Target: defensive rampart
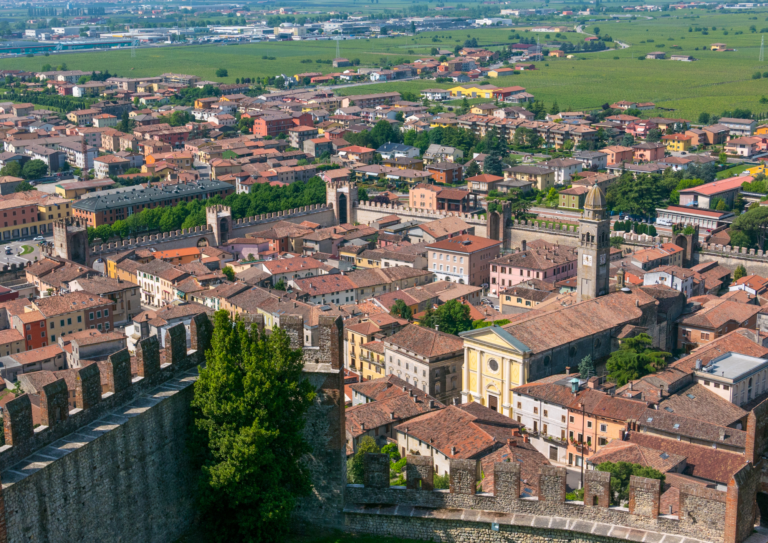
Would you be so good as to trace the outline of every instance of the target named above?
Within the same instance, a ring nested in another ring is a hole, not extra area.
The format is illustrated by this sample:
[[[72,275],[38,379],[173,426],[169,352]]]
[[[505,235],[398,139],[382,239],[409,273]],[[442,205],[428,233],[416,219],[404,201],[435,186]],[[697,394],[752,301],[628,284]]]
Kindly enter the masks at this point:
[[[205,245],[216,246],[212,225],[204,225],[191,228],[111,242],[91,246],[89,250],[89,263],[99,258],[103,258],[111,254],[141,247],[151,247],[161,250],[166,250]],[[232,221],[232,228],[228,238],[243,237],[249,233],[268,229],[273,222],[284,221],[299,223],[306,220],[317,223],[324,227],[334,225],[333,209],[325,204],[317,204],[279,212],[269,213]]]
[[[186,350],[186,341],[174,341],[175,336],[185,337],[184,325],[179,325],[168,330],[167,344],[174,347],[161,350],[156,336],[138,343],[135,364],[139,375],[131,378],[131,359],[127,349],[111,355],[107,361],[78,369],[75,378],[76,409],[69,410],[68,403],[70,393],[64,378],[45,385],[38,396],[22,395],[7,403],[4,414],[5,447],[0,448],[0,468],[2,483],[0,541],[16,542],[29,541],[63,542],[86,541],[167,542],[181,536],[194,518],[195,486],[186,451],[186,435],[189,424],[189,406],[196,369],[211,338],[210,321],[202,314],[191,322],[192,350]],[[34,427],[32,409],[40,409],[41,426]]]
[[[477,460],[451,460],[450,465],[450,490],[433,490],[432,458],[408,455],[406,464],[407,487],[390,487],[390,461],[387,454],[367,454],[365,460],[365,485],[348,485],[345,511],[349,529],[380,534],[397,535],[452,542],[458,533],[463,534],[461,540],[471,542],[556,539],[602,541],[606,538],[640,541],[710,541],[734,543],[745,539],[744,526],[754,519],[754,487],[760,479],[759,470],[748,464],[737,473],[725,492],[688,484],[680,488],[679,515],[667,515],[659,511],[661,487],[658,480],[631,476],[628,507],[610,507],[610,474],[606,472],[585,471],[585,502],[566,501],[566,469],[561,467],[542,466],[538,475],[538,497],[521,498],[521,465],[516,462],[499,462],[494,465],[494,488],[492,493],[476,493],[479,469]]]
[[[451,216],[460,218],[469,224],[475,227],[475,235],[482,237],[487,237],[487,223],[485,216],[467,213],[423,210],[383,203],[362,201],[357,203],[354,209],[355,215],[354,220],[361,224],[369,224],[386,216],[396,214],[404,221],[410,221],[427,222],[441,219]]]

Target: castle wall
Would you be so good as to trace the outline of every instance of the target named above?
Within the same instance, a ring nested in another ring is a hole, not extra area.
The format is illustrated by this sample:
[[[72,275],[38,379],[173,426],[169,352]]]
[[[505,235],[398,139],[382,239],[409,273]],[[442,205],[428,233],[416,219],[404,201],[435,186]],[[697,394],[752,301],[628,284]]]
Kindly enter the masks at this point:
[[[371,202],[359,202],[354,209],[354,220],[361,224],[370,225],[371,223],[389,215],[395,214],[402,218],[403,222],[413,220],[422,223],[437,220],[449,216],[442,212],[412,209],[399,206],[394,206],[390,204],[382,204]],[[487,237],[488,230],[485,218],[474,214],[454,212],[450,212],[449,214],[460,218],[469,224],[475,227],[475,235],[481,237]]]
[[[160,250],[167,250],[199,246],[205,244],[216,247],[216,237],[211,225],[185,229],[106,243],[92,246],[89,252],[88,258],[89,264],[100,258],[104,258],[112,254],[141,247],[150,247]],[[249,233],[269,229],[273,223],[280,221],[299,223],[306,220],[317,223],[324,227],[335,225],[333,209],[325,205],[317,204],[280,212],[269,213],[242,219],[232,220],[232,227],[229,233],[228,238],[243,237]]]
[[[23,466],[31,474],[14,483],[12,469],[2,473],[6,518],[7,541],[11,543],[32,541],[61,542],[101,542],[110,541],[167,543],[183,535],[193,521],[195,512],[196,484],[186,450],[186,437],[190,419],[190,405],[196,370],[162,385],[73,434],[65,437],[34,455],[35,463]]]
[[[480,535],[462,531],[466,521],[505,524],[514,533],[520,526],[543,528],[541,536],[546,538],[546,529],[568,530],[587,535],[587,541],[592,534],[624,539],[633,533],[635,541],[660,541],[665,533],[670,540],[704,541],[736,543],[743,539],[730,539],[724,536],[727,514],[742,518],[733,507],[727,508],[726,493],[708,489],[704,492],[694,485],[680,488],[681,515],[659,515],[660,485],[658,481],[632,476],[630,480],[630,507],[609,507],[606,499],[591,503],[566,501],[566,469],[561,467],[541,466],[538,477],[539,496],[532,498],[520,498],[520,464],[515,462],[499,462],[494,465],[494,493],[475,493],[478,477],[477,460],[450,460],[450,490],[424,490],[432,487],[432,480],[421,486],[422,490],[389,486],[389,461],[385,454],[366,454],[366,485],[347,485],[345,508],[347,527],[378,533],[400,529],[404,522],[393,517],[462,521],[461,525],[428,523],[419,527],[423,532],[422,538],[444,540],[446,531],[457,529],[467,536],[460,541],[505,541],[513,539],[485,539]],[[605,495],[606,481],[596,476],[587,476],[585,480],[585,496]],[[699,502],[695,510],[690,510],[686,505],[693,495]],[[419,457],[407,456],[407,463],[411,464]],[[749,497],[744,495],[742,500],[748,503]],[[405,473],[412,473],[407,465]]]
[[[52,543],[118,541],[129,543],[173,541],[185,533],[195,518],[196,482],[189,460],[186,442],[191,413],[189,407],[202,353],[210,347],[211,323],[204,313],[192,321],[192,350],[187,350],[185,342],[169,341],[170,349],[160,350],[156,337],[141,340],[135,358],[139,376],[131,378],[131,357],[126,349],[114,354],[107,361],[77,369],[75,396],[77,408],[69,410],[67,406],[68,390],[64,379],[45,385],[39,395],[42,425],[33,429],[31,398],[26,393],[7,403],[3,419],[6,445],[0,449],[1,491],[0,500],[6,514],[0,514],[0,542],[43,541]],[[184,334],[183,324],[168,334]],[[106,385],[106,392],[102,393],[102,376]]]

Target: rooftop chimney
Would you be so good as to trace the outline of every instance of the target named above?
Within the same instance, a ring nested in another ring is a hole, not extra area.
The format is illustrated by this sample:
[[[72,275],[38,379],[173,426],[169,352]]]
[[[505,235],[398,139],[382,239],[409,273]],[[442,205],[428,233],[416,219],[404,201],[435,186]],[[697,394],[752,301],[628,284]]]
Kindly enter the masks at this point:
[[[701,359],[697,359],[695,363],[695,368],[698,372],[699,371],[702,369],[702,361]]]
[[[456,455],[456,447],[454,446],[452,447],[451,448],[451,455],[454,456]]]
[[[516,442],[517,443],[515,439],[507,439],[507,445],[511,448],[517,447],[516,446]]]
[[[570,373],[570,368],[571,367],[567,366],[566,365],[565,370],[566,375],[569,375]]]
[[[390,412],[390,419],[393,420],[395,419],[395,414],[394,412]]]
[[[725,437],[725,430],[724,428],[720,428],[719,431],[719,439],[720,441],[724,441]]]
[[[361,426],[361,430],[365,431],[365,423],[361,423],[360,426]]]
[[[430,399],[429,404],[430,409],[433,409],[435,406],[435,401]]]

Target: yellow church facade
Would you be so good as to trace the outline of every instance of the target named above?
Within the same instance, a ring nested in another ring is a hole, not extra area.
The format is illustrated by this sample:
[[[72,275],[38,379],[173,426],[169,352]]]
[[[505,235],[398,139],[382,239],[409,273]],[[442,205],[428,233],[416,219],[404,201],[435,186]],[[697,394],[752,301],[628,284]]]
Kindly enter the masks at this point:
[[[464,365],[462,375],[462,402],[477,402],[510,417],[513,415],[512,396],[511,389],[527,383],[528,371],[528,361],[531,350],[499,326],[493,326],[465,332],[460,334],[464,341]]]

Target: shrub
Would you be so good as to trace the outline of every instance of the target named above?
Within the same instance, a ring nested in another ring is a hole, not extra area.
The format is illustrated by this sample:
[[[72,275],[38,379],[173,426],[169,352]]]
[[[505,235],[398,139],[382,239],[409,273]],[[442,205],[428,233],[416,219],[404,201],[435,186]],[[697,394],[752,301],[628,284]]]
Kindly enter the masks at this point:
[[[434,489],[450,489],[450,475],[433,475],[433,481]]]

